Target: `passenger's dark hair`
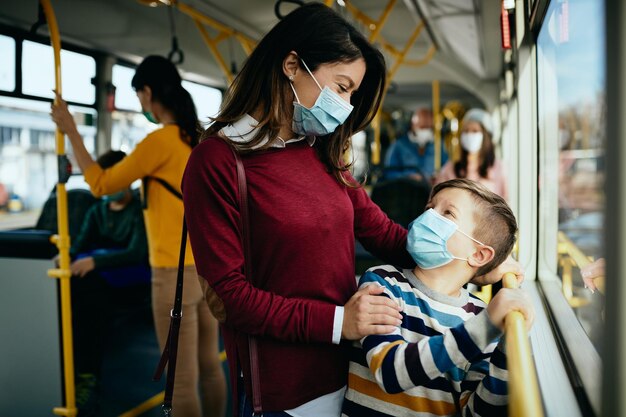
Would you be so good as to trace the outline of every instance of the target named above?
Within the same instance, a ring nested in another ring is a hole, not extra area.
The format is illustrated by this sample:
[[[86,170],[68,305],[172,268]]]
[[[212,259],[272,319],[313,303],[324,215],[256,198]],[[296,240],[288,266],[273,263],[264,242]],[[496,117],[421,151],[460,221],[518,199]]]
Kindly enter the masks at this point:
[[[182,85],[182,80],[174,64],[165,58],[160,56],[153,55],[145,58],[137,68],[131,83],[133,88],[137,91],[149,86],[152,92],[152,100],[158,102],[172,112],[181,131],[181,138],[192,147],[198,143],[201,128],[194,103],[189,93]]]
[[[126,153],[122,151],[118,150],[109,150],[98,157],[96,161],[99,166],[103,169],[109,168],[116,164],[126,157]]]
[[[321,159],[339,182],[350,186],[343,174],[348,168],[343,159],[344,152],[349,148],[351,135],[367,126],[371,121],[381,103],[386,77],[385,61],[381,53],[369,43],[361,33],[332,9],[320,3],[310,3],[300,7],[289,14],[269,31],[251,54],[225,95],[220,112],[204,136],[216,135],[223,127],[236,121],[245,115],[260,111],[258,132],[250,142],[237,145],[243,152],[248,151],[260,144],[266,136],[275,139],[286,119],[292,116],[294,95],[289,85],[289,81],[283,72],[283,61],[292,50],[308,65],[310,71],[315,71],[320,65],[330,63],[350,63],[360,58],[365,60],[366,70],[362,83],[350,100],[354,108],[347,120],[332,133],[315,142]],[[270,147],[269,142],[260,149]]]
[[[480,151],[479,152],[479,166],[478,172],[481,178],[488,178],[488,172],[495,162],[495,151],[491,135],[482,124],[479,123],[483,134],[483,139]],[[461,146],[461,159],[455,163],[454,167],[455,175],[459,178],[466,178],[467,172],[468,152]]]
[[[441,191],[447,188],[452,188],[465,190],[471,193],[477,205],[473,207],[476,223],[474,231],[463,231],[467,233],[473,233],[473,237],[494,249],[495,254],[492,260],[477,270],[475,276],[481,276],[491,271],[504,262],[511,252],[516,240],[516,235],[518,228],[515,216],[505,200],[478,182],[466,179],[453,179],[437,184],[433,189],[430,196],[430,200]]]

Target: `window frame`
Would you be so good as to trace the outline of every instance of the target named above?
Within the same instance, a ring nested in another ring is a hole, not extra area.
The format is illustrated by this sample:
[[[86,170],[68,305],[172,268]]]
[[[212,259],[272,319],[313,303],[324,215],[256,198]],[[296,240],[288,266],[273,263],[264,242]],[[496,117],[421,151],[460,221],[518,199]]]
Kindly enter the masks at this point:
[[[0,96],[4,96],[32,100],[47,102],[53,102],[50,98],[27,94],[23,93],[22,89],[23,83],[22,70],[21,72],[23,49],[23,41],[29,41],[39,43],[50,46],[50,40],[49,36],[39,35],[4,24],[0,22],[0,34],[14,39],[15,43],[15,88],[13,92],[0,90]],[[96,66],[96,72],[93,81],[94,89],[98,85],[102,75],[100,69],[100,65],[106,54],[64,42],[62,42],[62,49],[68,51],[78,53],[93,58]],[[68,104],[83,107],[89,107],[97,110],[100,104],[101,96],[96,90],[94,102],[89,104],[77,102],[68,101]]]
[[[562,360],[566,366],[571,384],[575,389],[579,407],[584,415],[601,415],[602,401],[602,375],[603,363],[597,350],[561,290],[561,280],[557,273],[558,218],[558,198],[556,194],[548,192],[544,187],[535,200],[536,221],[536,272],[538,282],[555,337],[558,341]],[[542,136],[539,120],[541,110],[539,99],[539,33],[547,23],[546,18],[553,0],[536,0],[530,21],[533,43],[532,71],[533,79],[530,91],[534,94],[533,127],[535,132],[536,156],[535,164],[538,175],[543,177],[555,167],[549,167],[548,158],[539,156],[552,151]],[[545,207],[552,207],[553,212],[547,219],[545,213],[549,211]]]

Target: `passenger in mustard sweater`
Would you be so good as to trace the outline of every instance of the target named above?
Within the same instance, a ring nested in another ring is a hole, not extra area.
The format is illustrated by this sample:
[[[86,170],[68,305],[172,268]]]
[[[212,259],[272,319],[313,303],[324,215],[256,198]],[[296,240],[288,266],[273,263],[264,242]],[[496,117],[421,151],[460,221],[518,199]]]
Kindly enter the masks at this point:
[[[183,214],[183,206],[180,194],[181,179],[192,147],[197,143],[200,129],[194,104],[188,92],[182,87],[181,78],[175,66],[161,56],[148,56],[138,67],[132,82],[146,117],[152,122],[163,124],[161,128],[148,135],[123,161],[108,169],[99,168],[88,152],[64,101],[59,97],[59,104],[52,106],[52,117],[56,124],[69,138],[77,161],[94,195],[99,196],[113,193],[125,188],[138,179],[144,179],[143,194],[146,206],[144,213],[152,272],[152,304],[157,335],[161,349],[166,344],[175,289]],[[186,252],[183,305],[184,317],[181,323],[173,407],[179,417],[223,416],[225,409],[225,378],[218,356],[218,327],[203,298],[189,245]],[[162,181],[168,184],[173,190],[168,190]],[[201,393],[198,397],[198,383]]]

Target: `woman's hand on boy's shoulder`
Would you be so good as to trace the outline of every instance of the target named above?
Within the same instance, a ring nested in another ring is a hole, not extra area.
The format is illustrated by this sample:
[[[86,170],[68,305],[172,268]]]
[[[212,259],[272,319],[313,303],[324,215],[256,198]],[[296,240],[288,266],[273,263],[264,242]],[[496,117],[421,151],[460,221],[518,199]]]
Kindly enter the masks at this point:
[[[511,273],[515,274],[518,281],[518,287],[524,281],[524,271],[521,265],[516,260],[509,256],[505,261],[489,273],[482,276],[476,277],[471,281],[473,284],[481,286],[486,285],[493,284],[500,281],[505,273]]]
[[[402,320],[401,310],[398,304],[387,297],[380,296],[384,291],[384,287],[372,284],[362,288],[353,295],[344,306],[344,316],[342,328],[342,339],[353,340],[357,340],[369,335],[378,334],[386,334],[391,333],[401,324]]]

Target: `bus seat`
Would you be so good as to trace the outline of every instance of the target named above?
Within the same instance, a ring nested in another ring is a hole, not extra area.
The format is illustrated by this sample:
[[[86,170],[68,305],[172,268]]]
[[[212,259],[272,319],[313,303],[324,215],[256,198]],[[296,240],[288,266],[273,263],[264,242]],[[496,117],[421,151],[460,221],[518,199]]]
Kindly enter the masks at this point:
[[[69,231],[70,236],[73,240],[77,236],[80,230],[87,211],[98,200],[93,196],[89,190],[80,189],[67,190]],[[43,206],[43,207],[35,228],[39,230],[47,230],[57,234],[57,211],[56,186]]]
[[[429,198],[431,190],[430,184],[425,181],[417,181],[410,178],[399,178],[377,183],[372,189],[371,198],[392,220],[405,227],[423,212]]]

